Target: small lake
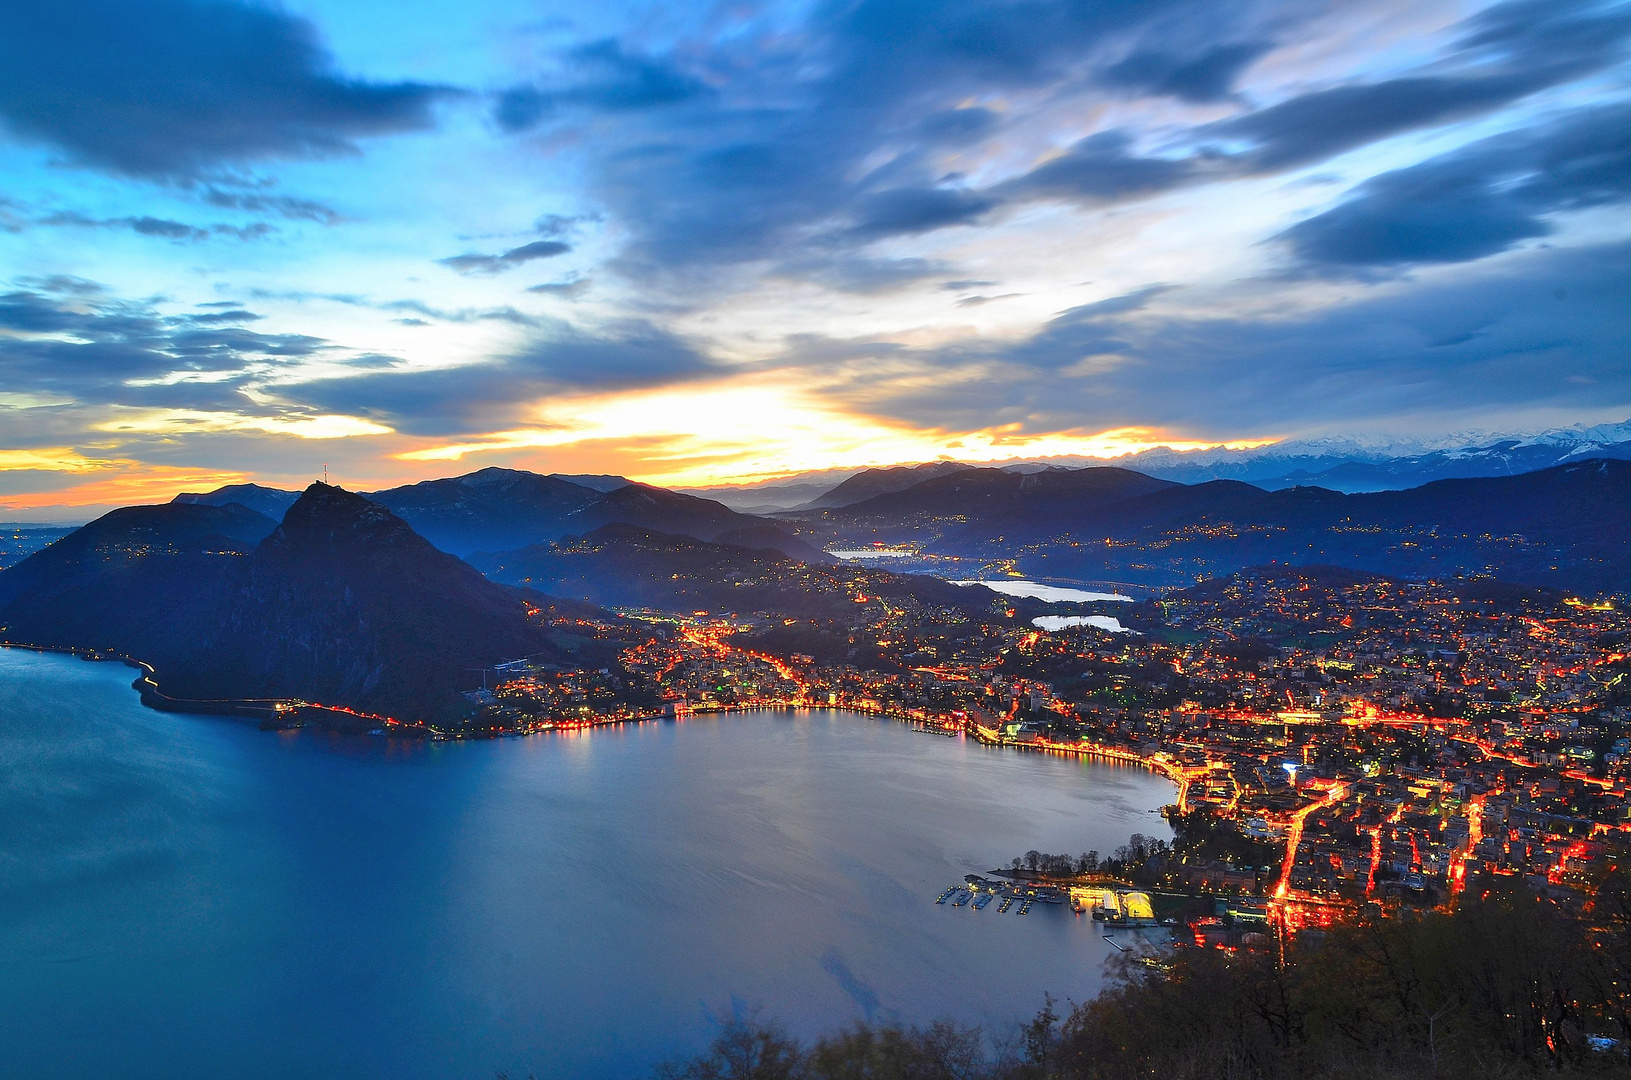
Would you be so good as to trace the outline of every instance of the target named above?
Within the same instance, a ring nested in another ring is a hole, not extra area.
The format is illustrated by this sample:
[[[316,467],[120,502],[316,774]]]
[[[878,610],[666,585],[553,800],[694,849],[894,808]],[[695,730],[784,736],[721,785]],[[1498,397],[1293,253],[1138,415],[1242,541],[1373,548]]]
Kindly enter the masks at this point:
[[[1079,602],[1102,601],[1134,602],[1132,597],[1116,593],[1108,593],[1048,585],[1026,580],[998,579],[994,580],[955,580],[952,584],[964,586],[982,585],[992,590],[1006,595],[1039,599],[1048,602]]]
[[[0,1052],[8,1076],[489,1080],[501,1069],[513,1076],[646,1076],[653,1061],[700,1048],[714,1029],[710,1016],[758,1006],[806,1036],[862,1018],[1007,1023],[1034,1014],[1045,992],[1077,1001],[1095,993],[1109,952],[1098,925],[1057,906],[1036,905],[1028,916],[934,905],[941,889],[1028,850],[1110,852],[1134,832],[1170,836],[1154,809],[1173,798],[1170,783],[1140,770],[992,748],[838,710],[766,711],[499,741],[441,744],[260,731],[238,720],[158,713],[140,707],[125,667],[0,648]]]
[[[1085,616],[1040,616],[1032,619],[1032,625],[1047,631],[1056,631],[1072,627],[1089,626],[1115,633],[1131,633],[1115,617],[1098,615]]]

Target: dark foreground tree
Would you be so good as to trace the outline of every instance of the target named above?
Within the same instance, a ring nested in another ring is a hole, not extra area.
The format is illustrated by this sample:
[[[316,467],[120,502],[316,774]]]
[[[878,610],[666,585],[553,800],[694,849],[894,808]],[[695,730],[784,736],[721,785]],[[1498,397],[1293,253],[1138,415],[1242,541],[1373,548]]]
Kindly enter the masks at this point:
[[[753,1017],[727,1020],[705,1054],[690,1059],[664,1063],[655,1070],[659,1080],[789,1080],[803,1076],[803,1052],[799,1043],[787,1035],[780,1025]]]
[[[1510,1080],[1559,1074],[1631,1077],[1625,1050],[1631,1031],[1631,885],[1623,875],[1604,882],[1592,907],[1572,913],[1512,882],[1473,881],[1454,912],[1364,921],[1242,952],[1187,948],[1162,956],[1121,955],[1101,995],[1076,1007],[1059,1023],[1051,1001],[1031,1023],[998,1034],[942,1023],[923,1028],[856,1026],[806,1048],[777,1027],[751,1021],[727,1025],[705,1055],[660,1069],[661,1080],[1247,1080]]]
[[[939,1021],[925,1028],[857,1024],[844,1032],[823,1038],[807,1049],[776,1024],[751,1017],[726,1021],[706,1052],[694,1058],[662,1064],[656,1071],[657,1080],[983,1080],[993,1074],[980,1029]]]
[[[1617,1034],[1615,947],[1623,950],[1625,928],[1597,918],[1578,918],[1519,887],[1476,882],[1454,913],[1371,920],[1293,939],[1268,951],[1236,953],[1186,948],[1160,966],[1126,961],[1109,987],[1066,1020],[1057,1053],[1058,1075],[1090,1080],[1153,1076],[1200,1080],[1345,1078],[1529,1076],[1563,1070],[1627,1074],[1624,1049],[1599,1050],[1588,1034]]]

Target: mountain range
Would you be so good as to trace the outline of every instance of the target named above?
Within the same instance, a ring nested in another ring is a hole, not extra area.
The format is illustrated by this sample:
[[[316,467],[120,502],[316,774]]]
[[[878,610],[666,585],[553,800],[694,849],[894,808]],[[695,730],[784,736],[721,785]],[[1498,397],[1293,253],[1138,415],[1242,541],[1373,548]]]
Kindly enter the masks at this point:
[[[935,552],[993,559],[1019,556],[1026,573],[1081,580],[1118,580],[1165,587],[1269,562],[1331,564],[1408,576],[1488,573],[1520,582],[1586,590],[1616,590],[1631,587],[1631,461],[1596,459],[1509,477],[1444,480],[1401,491],[1349,494],[1310,486],[1271,491],[1230,479],[1185,485],[1114,467],[1021,474],[999,469],[963,470],[841,508],[781,514],[788,526],[827,543],[911,543]]]
[[[801,506],[800,510],[847,506],[877,496],[907,489],[927,481],[970,469],[974,467],[950,460],[916,465],[866,470],[847,478]]]
[[[1631,461],[1600,457],[1509,476],[1439,480],[1404,490],[1351,494],[1310,485],[1272,490],[1230,479],[1187,484],[1118,467],[981,468],[947,464],[859,473],[833,484],[827,505],[765,517],[742,514],[711,500],[611,477],[591,477],[604,491],[569,478],[498,469],[360,495],[317,482],[298,494],[248,484],[112,511],[0,572],[0,640],[130,654],[155,664],[163,693],[178,698],[295,698],[406,718],[456,717],[481,668],[524,655],[578,667],[550,625],[583,616],[612,619],[594,604],[749,613],[763,611],[838,624],[859,594],[892,597],[924,609],[956,608],[989,619],[995,596],[930,578],[837,563],[823,550],[886,542],[1044,579],[1181,586],[1255,565],[1328,565],[1401,577],[1485,576],[1582,592],[1631,591]],[[1015,617],[1030,618],[1031,602],[1004,601]],[[965,561],[953,573],[980,577]]]
[[[921,523],[953,518],[1032,530],[1033,526],[1045,529],[1055,521],[1073,523],[1091,518],[1097,509],[1180,485],[1129,470],[1111,467],[1053,468],[1031,473],[992,468],[955,467],[935,470],[926,478],[897,489],[884,484],[885,490],[859,501],[843,503],[823,513],[834,521],[868,521],[887,528],[914,527]],[[865,473],[846,481],[846,486],[870,479]],[[880,479],[898,479],[898,474]]]
[[[0,633],[6,640],[133,655],[154,665],[162,693],[179,699],[297,699],[410,719],[448,718],[462,711],[460,692],[479,683],[479,669],[523,656],[563,659],[546,624],[550,600],[491,581],[466,563],[434,547],[382,504],[318,482],[299,495],[279,522],[239,504],[174,503],[116,510],[0,574]]]
[[[712,542],[620,523],[606,525],[586,535],[529,547],[514,552],[474,556],[472,562],[494,580],[606,606],[652,608],[673,612],[751,613],[765,612],[811,619],[847,619],[856,613],[855,594],[908,599],[927,605],[986,615],[997,596],[982,588],[964,588],[930,576],[897,574],[829,560],[801,561],[767,546]],[[1045,607],[1032,603],[1020,605],[1039,614]]]
[[[1273,487],[1226,479],[1187,483],[1115,466],[1066,467],[1038,464],[979,467],[949,462],[871,470],[845,476],[803,508],[762,516],[740,513],[715,501],[633,482],[601,492],[565,478],[496,468],[369,495],[444,550],[463,556],[501,555],[616,524],[746,548],[768,548],[805,563],[826,560],[825,550],[883,542],[913,544],[931,553],[1013,563],[1032,576],[1169,586],[1266,562],[1328,563],[1398,575],[1493,574],[1524,582],[1584,590],[1631,588],[1626,479],[1631,463],[1610,456],[1511,475],[1438,480],[1404,489],[1352,493],[1311,485]],[[215,503],[243,500],[273,510],[284,493],[241,485],[179,499]],[[1548,454],[1567,453],[1620,432],[1618,425],[1545,441]]]
[[[1352,493],[1407,489],[1441,479],[1512,476],[1588,459],[1631,459],[1631,421],[1615,424],[1556,429],[1526,436],[1494,436],[1478,432],[1443,441],[1441,445],[1344,438],[1292,440],[1248,450],[1205,450],[1182,452],[1159,448],[1128,456],[1116,463],[1148,474],[1191,484],[1216,479],[1237,479],[1270,489],[1298,486],[1316,486]]]
[[[610,476],[542,475],[521,470],[488,468],[473,473],[366,493],[366,498],[390,510],[441,550],[463,557],[479,551],[506,551],[565,536],[583,534],[613,521],[710,540],[728,534],[745,534],[785,544],[803,557],[817,554],[792,537],[767,534],[775,527],[759,517],[741,514],[715,501]],[[221,506],[237,502],[279,519],[299,493],[253,485],[232,485],[204,493],[182,493],[175,502]]]
[[[689,488],[691,494],[712,498],[743,512],[767,514],[785,510],[842,506],[928,478],[913,471],[984,467],[1018,472],[1111,465],[1187,484],[1223,479],[1237,479],[1270,490],[1298,486],[1318,486],[1349,493],[1404,489],[1441,479],[1514,475],[1577,461],[1599,458],[1631,459],[1631,419],[1621,423],[1550,429],[1534,433],[1506,434],[1467,432],[1429,440],[1372,436],[1332,436],[1284,440],[1259,447],[1182,450],[1158,447],[1112,459],[1073,456],[974,463],[948,460],[883,468],[815,471],[752,484]]]

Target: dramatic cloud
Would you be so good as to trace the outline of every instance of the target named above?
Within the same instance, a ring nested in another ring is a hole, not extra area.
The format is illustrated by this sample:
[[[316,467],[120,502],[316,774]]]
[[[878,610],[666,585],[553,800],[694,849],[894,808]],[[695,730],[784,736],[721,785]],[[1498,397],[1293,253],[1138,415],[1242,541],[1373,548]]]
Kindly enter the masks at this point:
[[[666,62],[649,57],[626,53],[617,41],[605,40],[573,49],[564,57],[563,70],[564,84],[558,90],[519,85],[500,94],[493,114],[505,131],[523,131],[555,116],[560,109],[574,106],[607,111],[640,110],[683,102],[706,92],[701,81]]]
[[[1138,156],[1128,132],[1109,130],[1084,138],[1067,152],[997,189],[1010,197],[1049,197],[1085,204],[1123,201],[1209,180],[1274,173],[1313,164],[1399,133],[1486,113],[1538,91],[1598,69],[1618,59],[1631,32],[1631,11],[1587,0],[1561,0],[1538,4],[1524,0],[1495,6],[1468,19],[1461,37],[1435,70],[1454,65],[1453,74],[1414,74],[1377,82],[1352,84],[1301,94],[1232,119],[1197,127],[1184,141],[1201,144],[1201,150],[1177,157]],[[1115,82],[1127,83],[1126,64],[1136,61],[1135,70],[1157,70],[1135,56],[1109,70]],[[1156,85],[1144,85],[1146,92],[1162,92]],[[1242,63],[1260,53],[1241,53]]]
[[[1378,80],[1352,79],[1250,109],[1234,87],[1243,73],[1319,8],[1267,2],[1201,6],[1178,1],[1084,6],[1057,1],[902,4],[877,2],[819,10],[797,36],[743,34],[658,57],[603,42],[565,55],[554,90],[517,89],[500,99],[494,115],[506,131],[593,122],[592,191],[633,234],[621,265],[627,273],[660,274],[700,262],[771,260],[779,275],[807,266],[811,280],[854,291],[833,269],[880,240],[994,222],[1004,209],[1039,199],[1102,207],[1218,180],[1276,173],[1320,162],[1393,135],[1480,115],[1617,62],[1631,33],[1631,11],[1591,0],[1516,0],[1477,12],[1454,30],[1442,54],[1416,69]],[[1013,135],[1002,114],[970,101],[1043,88],[1062,104],[1167,96],[1185,103],[1240,102],[1239,115],[1166,134],[1167,151],[1151,154],[1140,131],[1112,126],[1084,136],[1029,168],[979,187],[945,171],[946,157]]]
[[[954,189],[921,187],[887,189],[865,196],[857,203],[855,222],[851,229],[851,235],[864,240],[877,239],[893,235],[912,235],[956,225],[973,223],[997,205],[997,200]]]
[[[306,220],[326,224],[334,224],[341,220],[340,213],[315,200],[289,196],[273,195],[264,192],[210,188],[204,191],[202,197],[207,204],[221,208],[241,210],[254,213],[269,213],[293,220]]]
[[[466,307],[452,308],[441,307],[414,299],[377,300],[361,294],[345,293],[322,293],[299,290],[278,290],[250,289],[248,295],[257,300],[279,300],[300,303],[320,301],[390,313],[408,312],[425,318],[410,320],[414,325],[430,325],[427,320],[459,324],[470,324],[484,322],[500,322],[529,327],[551,325],[548,320],[523,312],[511,306]]]
[[[87,282],[55,279],[0,295],[0,383],[10,393],[58,397],[80,403],[196,409],[260,409],[244,390],[259,374],[316,356],[327,344],[320,339],[301,334],[260,334],[243,327],[258,316],[239,309],[192,315],[164,316],[148,304],[122,300]]]
[[[578,469],[673,471],[657,430],[684,430],[690,471],[808,460],[789,440],[854,461],[887,444],[914,455],[1136,427],[1222,440],[1325,427],[1482,422],[1490,410],[1590,421],[1631,406],[1623,343],[1631,173],[1631,0],[859,0],[596,8],[432,5],[399,20],[335,0],[92,0],[79,5],[15,4],[0,15],[0,133],[7,180],[0,213],[0,378],[0,448],[99,446],[114,417],[147,440],[135,458],[173,468],[253,468],[253,439],[364,433],[348,450],[395,478],[442,452],[538,466],[560,453]],[[427,129],[426,137],[367,144],[371,137]],[[238,440],[230,460],[200,433]],[[455,97],[470,108],[433,123]]]
[[[590,278],[571,278],[560,281],[541,283],[527,288],[526,292],[559,297],[570,300],[577,300],[587,293],[592,283]]]
[[[952,268],[944,262],[918,257],[889,258],[850,254],[812,254],[789,260],[778,266],[774,272],[781,276],[815,283],[840,292],[864,296],[892,292],[950,272]]]
[[[1001,420],[1037,432],[1153,425],[1192,432],[1198,437],[1269,435],[1326,424],[1367,425],[1405,422],[1467,411],[1533,408],[1631,410],[1631,369],[1623,361],[1624,312],[1631,309],[1631,244],[1527,253],[1478,274],[1272,317],[1195,317],[1174,306],[1184,291],[1156,287],[1064,312],[1033,334],[1010,343],[979,341],[928,349],[904,349],[893,343],[802,341],[789,363],[881,370],[837,383],[842,401],[871,414],[911,423],[973,429]]]
[[[1161,61],[1191,96],[1226,84],[1260,47],[1218,56],[1217,37],[1260,22],[1263,3],[1220,7],[1182,0],[1080,6],[1063,0],[933,0],[909,5],[875,1],[819,7],[796,35],[755,28],[662,56],[604,44],[566,54],[548,89],[524,87],[502,95],[493,113],[500,127],[514,131],[593,124],[591,192],[632,235],[621,264],[625,272],[659,274],[702,263],[772,260],[779,273],[807,263],[822,281],[835,257],[881,240],[981,222],[1018,191],[979,192],[944,176],[943,154],[998,137],[1006,130],[1002,114],[969,99],[1078,83],[1077,95],[1089,88],[1096,57],[1107,67],[1168,20],[1196,27],[1194,52],[1174,52]],[[1117,191],[1147,192],[1187,166],[1134,163]],[[1069,182],[1038,177],[1029,193]]]
[[[215,174],[221,169],[269,159],[327,156],[354,152],[357,138],[428,128],[433,105],[447,91],[417,83],[372,83],[338,74],[309,23],[271,6],[223,0],[88,0],[78,3],[10,3],[0,13],[0,116],[15,135],[57,146],[77,162],[132,176],[181,180]]]
[[[436,435],[479,433],[516,421],[539,399],[561,391],[600,392],[667,385],[720,374],[725,370],[677,336],[638,320],[626,320],[590,331],[559,322],[513,353],[487,362],[433,370],[399,371],[306,382],[285,387],[279,392],[285,399],[302,405],[380,419],[407,433]]]
[[[1631,200],[1631,105],[1579,110],[1550,125],[1484,140],[1412,167],[1382,174],[1361,185],[1350,200],[1286,231],[1280,236],[1302,262],[1347,268],[1469,261],[1501,252],[1521,240],[1548,235],[1554,230],[1548,214]]]
[[[441,259],[439,263],[462,274],[492,274],[517,267],[533,260],[558,256],[572,251],[571,245],[560,241],[544,240],[529,243],[506,251],[498,255],[467,254]]]
[[[1379,82],[1353,84],[1305,94],[1202,130],[1226,140],[1246,140],[1252,147],[1241,155],[1244,166],[1254,171],[1274,171],[1318,161],[1393,134],[1491,111],[1512,101],[1600,69],[1624,58],[1627,39],[1631,37],[1631,6],[1599,0],[1507,0],[1468,17],[1451,49],[1430,69]]]
[[[1269,50],[1270,46],[1264,43],[1235,43],[1215,46],[1196,55],[1177,55],[1159,50],[1137,51],[1107,69],[1104,74],[1108,83],[1146,94],[1172,96],[1184,101],[1199,103],[1214,102],[1228,97],[1237,79],[1245,68]]]
[[[39,218],[33,223],[40,226],[127,230],[143,236],[155,237],[180,242],[195,242],[217,237],[225,237],[240,240],[260,239],[274,232],[275,228],[265,223],[257,223],[246,226],[219,224],[203,227],[151,216],[96,219],[79,213],[61,212]]]
[[[1227,175],[1229,170],[1223,163],[1194,158],[1171,159],[1140,157],[1128,152],[1133,140],[1127,132],[1112,130],[1085,137],[1065,152],[1021,177],[1000,186],[997,191],[1011,198],[1051,198],[1087,204],[1115,202],[1157,193],[1196,181],[1212,165],[1213,175]]]

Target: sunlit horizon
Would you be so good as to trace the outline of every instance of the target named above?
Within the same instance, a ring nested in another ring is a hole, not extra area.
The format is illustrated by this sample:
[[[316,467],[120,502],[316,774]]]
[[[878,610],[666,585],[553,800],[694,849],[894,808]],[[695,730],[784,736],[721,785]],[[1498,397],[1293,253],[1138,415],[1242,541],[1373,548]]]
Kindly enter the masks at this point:
[[[1129,8],[1039,0],[1020,11],[1004,0],[908,7],[881,2],[720,8],[314,0],[295,9],[240,0],[110,0],[105,20],[39,7],[5,37],[14,76],[0,91],[0,495],[3,512],[115,504],[229,479],[289,487],[322,471],[366,491],[492,465],[697,486],[937,460],[1120,459],[1153,446],[1196,449],[1380,432],[1428,442],[1465,429],[1516,432],[1623,421],[1631,412],[1623,313],[1631,308],[1631,192],[1620,134],[1631,124],[1624,5],[1596,0],[1194,4],[1179,0]]]

